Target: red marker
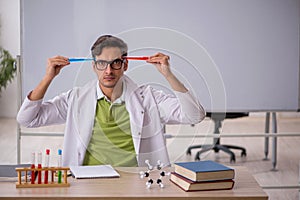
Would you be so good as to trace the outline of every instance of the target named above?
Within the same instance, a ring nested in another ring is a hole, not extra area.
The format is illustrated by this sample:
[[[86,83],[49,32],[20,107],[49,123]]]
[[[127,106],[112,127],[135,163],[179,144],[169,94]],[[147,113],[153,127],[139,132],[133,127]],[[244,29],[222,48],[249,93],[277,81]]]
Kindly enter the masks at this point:
[[[125,56],[122,58],[129,60],[147,60],[150,58],[147,56]]]

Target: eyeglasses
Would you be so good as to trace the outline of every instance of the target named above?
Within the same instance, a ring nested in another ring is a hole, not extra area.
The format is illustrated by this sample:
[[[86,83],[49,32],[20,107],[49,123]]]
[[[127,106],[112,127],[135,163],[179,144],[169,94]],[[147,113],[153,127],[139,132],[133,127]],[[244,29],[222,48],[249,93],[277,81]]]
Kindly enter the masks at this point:
[[[96,68],[101,71],[105,70],[108,66],[109,64],[111,68],[115,70],[118,70],[122,68],[123,64],[126,61],[119,58],[116,59],[112,61],[98,60],[95,61]]]

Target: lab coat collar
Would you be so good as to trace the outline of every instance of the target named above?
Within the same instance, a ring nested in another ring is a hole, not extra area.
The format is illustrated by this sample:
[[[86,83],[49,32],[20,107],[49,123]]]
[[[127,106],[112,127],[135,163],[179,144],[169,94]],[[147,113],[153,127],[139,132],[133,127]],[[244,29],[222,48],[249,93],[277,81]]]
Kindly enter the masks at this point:
[[[138,88],[139,88],[137,84],[126,75],[124,75],[121,77],[123,85],[123,90],[122,95],[117,99],[122,101],[120,102],[124,102],[126,100],[124,99],[130,98],[131,95],[135,92],[136,92]],[[102,98],[106,98],[108,101],[108,99],[103,93],[99,86],[99,80],[97,81],[96,90],[96,94],[97,100],[98,100]]]

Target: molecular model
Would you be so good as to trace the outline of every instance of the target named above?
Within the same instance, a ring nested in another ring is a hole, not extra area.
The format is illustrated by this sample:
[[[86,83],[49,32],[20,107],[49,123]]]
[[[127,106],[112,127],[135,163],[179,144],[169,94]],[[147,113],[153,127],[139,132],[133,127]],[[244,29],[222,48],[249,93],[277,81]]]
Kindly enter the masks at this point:
[[[152,187],[151,186],[154,182],[152,178],[150,178],[150,172],[155,169],[154,168],[150,163],[149,160],[145,160],[145,162],[147,165],[148,166],[148,170],[146,171],[141,171],[140,174],[140,178],[148,177],[148,181],[146,183],[146,187],[148,188]],[[158,187],[163,188],[164,186],[162,182],[162,178],[165,176],[169,176],[170,174],[170,172],[161,171],[163,165],[159,159],[157,162],[156,169],[159,170],[160,170],[160,176],[157,180],[156,183],[160,186]]]

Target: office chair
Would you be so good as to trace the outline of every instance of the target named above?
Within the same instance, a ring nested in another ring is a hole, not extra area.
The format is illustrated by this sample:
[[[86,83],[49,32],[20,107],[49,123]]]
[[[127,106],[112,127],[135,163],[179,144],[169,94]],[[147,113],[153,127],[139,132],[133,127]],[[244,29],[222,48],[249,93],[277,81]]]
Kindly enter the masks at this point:
[[[220,138],[214,138],[213,143],[212,145],[194,145],[189,147],[186,152],[187,155],[191,155],[191,150],[194,149],[201,148],[201,150],[196,153],[195,160],[200,160],[200,156],[201,154],[210,150],[214,150],[217,154],[220,150],[230,155],[230,163],[235,162],[236,158],[235,159],[235,154],[229,149],[234,149],[241,150],[241,157],[246,156],[246,149],[242,147],[238,146],[230,145],[225,145],[220,143]],[[222,121],[226,118],[237,118],[244,117],[249,115],[249,113],[207,113],[207,117],[209,117],[214,121],[215,127],[214,134],[220,134],[219,128],[220,129],[222,125]]]

